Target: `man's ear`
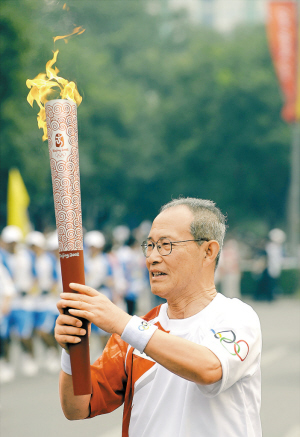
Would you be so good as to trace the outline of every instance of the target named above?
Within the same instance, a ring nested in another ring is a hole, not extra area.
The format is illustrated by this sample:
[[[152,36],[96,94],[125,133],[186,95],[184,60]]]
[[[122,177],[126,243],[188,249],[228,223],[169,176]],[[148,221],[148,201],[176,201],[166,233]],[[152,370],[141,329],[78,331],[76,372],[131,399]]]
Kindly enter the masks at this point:
[[[219,244],[216,240],[213,240],[209,241],[207,246],[205,250],[204,259],[205,257],[204,264],[206,266],[207,266],[214,262],[219,252],[220,248]]]

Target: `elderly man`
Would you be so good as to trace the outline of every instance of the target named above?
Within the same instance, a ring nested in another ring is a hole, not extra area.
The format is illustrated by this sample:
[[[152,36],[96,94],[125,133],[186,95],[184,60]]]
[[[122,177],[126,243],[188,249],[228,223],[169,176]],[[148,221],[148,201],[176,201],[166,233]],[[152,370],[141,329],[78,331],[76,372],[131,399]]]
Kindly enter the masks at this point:
[[[164,206],[153,222],[148,239],[142,245],[148,268],[152,293],[165,298],[168,302],[155,308],[142,318],[130,316],[93,289],[75,283],[70,286],[80,294],[65,293],[58,305],[60,312],[56,327],[56,339],[63,348],[60,387],[61,404],[66,417],[70,419],[83,419],[112,411],[124,403],[122,437],[192,436],[215,437],[260,437],[261,433],[259,414],[260,406],[260,370],[261,336],[259,320],[252,308],[237,299],[229,299],[216,292],[214,281],[214,273],[225,233],[225,218],[212,201],[182,197]],[[81,322],[76,317],[84,317],[112,335],[102,355],[91,367],[93,390],[92,395],[78,396],[73,395],[69,358],[67,352],[67,343],[78,343],[82,334]],[[66,307],[72,308],[70,312],[72,316],[61,314]]]

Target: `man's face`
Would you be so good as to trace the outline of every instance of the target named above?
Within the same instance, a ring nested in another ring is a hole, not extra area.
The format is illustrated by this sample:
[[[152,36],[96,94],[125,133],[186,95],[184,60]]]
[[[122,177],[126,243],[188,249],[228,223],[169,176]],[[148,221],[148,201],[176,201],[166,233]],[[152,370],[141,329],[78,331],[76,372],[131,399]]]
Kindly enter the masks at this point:
[[[12,254],[16,252],[16,248],[17,244],[16,242],[10,242],[12,243],[7,243],[6,246],[6,250],[10,253]]]
[[[30,246],[30,249],[38,256],[42,255],[43,251],[44,250],[40,247],[33,244],[33,245]]]
[[[94,246],[90,246],[89,249],[89,253],[91,257],[95,257],[103,251],[99,248]]]
[[[146,259],[146,263],[149,273],[151,289],[152,293],[167,299],[193,294],[201,275],[202,265],[201,261],[204,257],[204,248],[195,242],[189,242],[174,244],[170,255],[164,256],[160,255],[155,247],[150,256]],[[153,222],[148,238],[155,242],[162,237],[167,238],[172,241],[192,240],[194,239],[190,231],[190,226],[193,220],[193,214],[186,206],[180,205],[166,210],[157,216]]]

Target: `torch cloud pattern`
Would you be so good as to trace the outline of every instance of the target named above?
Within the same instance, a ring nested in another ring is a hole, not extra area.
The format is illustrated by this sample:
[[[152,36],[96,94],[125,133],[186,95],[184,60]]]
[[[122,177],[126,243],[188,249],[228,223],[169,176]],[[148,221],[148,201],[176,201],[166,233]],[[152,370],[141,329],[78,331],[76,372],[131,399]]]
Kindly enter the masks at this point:
[[[60,252],[78,250],[83,250],[82,221],[81,205],[80,182],[79,164],[78,143],[77,112],[77,107],[74,102],[65,100],[51,100],[45,104],[50,161],[55,209],[56,223],[58,234]]]

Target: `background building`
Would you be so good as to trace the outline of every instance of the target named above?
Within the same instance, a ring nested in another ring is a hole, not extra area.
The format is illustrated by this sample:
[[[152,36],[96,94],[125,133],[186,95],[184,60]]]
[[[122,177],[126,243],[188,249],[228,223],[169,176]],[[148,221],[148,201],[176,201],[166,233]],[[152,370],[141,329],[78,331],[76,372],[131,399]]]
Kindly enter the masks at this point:
[[[172,9],[186,9],[192,21],[211,27],[222,32],[226,32],[231,30],[238,25],[244,23],[254,23],[263,22],[266,16],[267,0],[169,0],[169,7]]]

